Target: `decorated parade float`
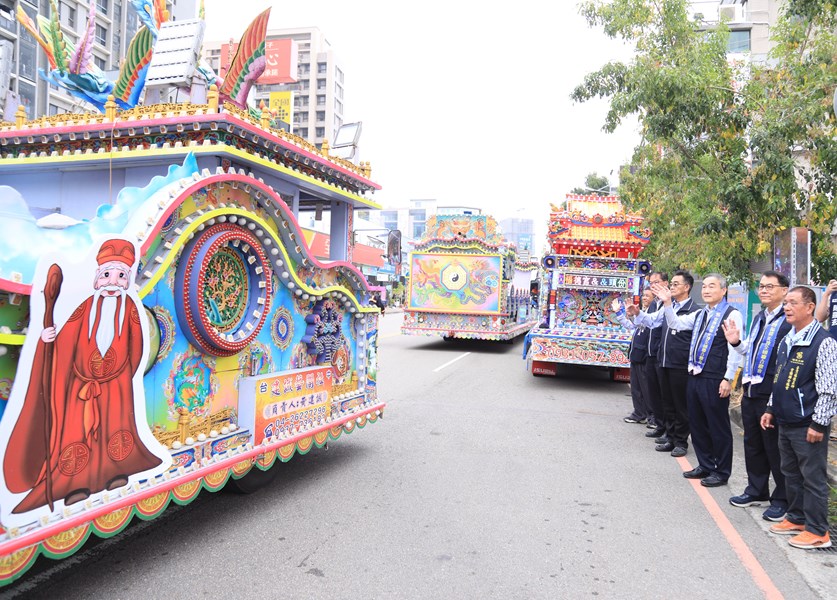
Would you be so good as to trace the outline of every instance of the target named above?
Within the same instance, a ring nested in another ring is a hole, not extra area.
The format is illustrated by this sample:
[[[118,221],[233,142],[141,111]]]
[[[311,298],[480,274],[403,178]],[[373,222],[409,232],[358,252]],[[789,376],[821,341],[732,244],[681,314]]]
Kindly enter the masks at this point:
[[[370,180],[370,168],[337,158],[279,127],[270,112],[246,105],[247,92],[263,70],[267,13],[260,15],[245,33],[223,82],[201,63],[188,74],[185,103],[148,103],[163,95],[155,69],[155,44],[173,28],[202,30],[202,20],[168,22],[164,2],[135,0],[145,23],[132,42],[118,81],[107,81],[89,59],[90,31],[74,47],[62,37],[56,14],[35,24],[20,11],[18,18],[45,50],[51,69],[41,75],[103,111],[27,120],[21,106],[14,123],[0,122],[0,440],[0,585],[19,578],[40,555],[60,559],[74,553],[90,535],[113,537],[135,518],[152,519],[173,503],[188,504],[203,490],[216,491],[228,484],[243,492],[253,491],[277,474],[272,466],[379,419],[385,406],[376,396],[378,309],[370,306],[371,293],[363,275],[350,263],[353,208],[379,208],[368,198],[378,186]],[[313,206],[331,211],[331,262],[317,262],[306,245],[296,216]]]
[[[517,262],[515,247],[504,240],[493,217],[484,215],[438,215],[428,219],[425,234],[410,254],[409,290],[402,328],[404,334],[441,336],[447,340],[455,338],[490,340],[511,340],[529,330],[536,321],[537,315],[531,301],[530,284],[538,269],[535,262]]]
[[[627,380],[629,365],[629,348],[632,334],[620,325],[611,307],[614,298],[626,303],[636,302],[640,293],[642,280],[649,270],[649,264],[636,258],[650,240],[650,231],[642,226],[642,217],[625,213],[617,196],[585,196],[569,194],[563,207],[552,206],[548,230],[550,253],[543,257],[541,265],[539,300],[540,313],[538,325],[526,335],[523,354],[533,375],[556,375],[559,362],[611,368],[614,379]]]

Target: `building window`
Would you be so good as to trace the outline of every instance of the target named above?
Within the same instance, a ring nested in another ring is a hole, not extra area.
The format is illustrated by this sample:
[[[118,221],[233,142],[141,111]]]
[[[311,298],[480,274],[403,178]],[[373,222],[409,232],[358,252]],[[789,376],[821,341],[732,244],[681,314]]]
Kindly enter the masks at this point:
[[[324,95],[317,95],[317,106],[325,106],[326,104],[326,96]]]
[[[298,135],[303,138],[307,138],[308,136],[308,127],[298,128],[297,135]]]
[[[317,138],[321,138],[325,136],[325,128],[323,127],[316,127],[315,132],[315,134]]]
[[[103,25],[95,24],[95,41],[101,45],[106,47],[107,41],[107,30]]]
[[[21,81],[18,82],[18,91],[20,99],[20,103],[24,106],[28,120],[34,118],[34,114],[36,98],[36,90],[34,85]]]
[[[301,75],[305,75],[310,73],[310,64],[304,63],[306,64],[299,64],[298,67],[298,74]]]
[[[738,30],[730,31],[727,50],[731,53],[737,53],[750,52],[751,48],[751,30]]]
[[[337,68],[336,71],[336,79],[339,84],[343,84],[344,82],[344,75],[341,69]]]
[[[388,230],[393,230],[398,229],[398,215],[397,211],[380,211],[380,216],[383,227]]]
[[[300,86],[300,90],[308,90],[309,88],[309,81],[306,79],[302,79],[299,83]]]
[[[338,114],[342,114],[343,110],[343,103],[339,100],[335,100],[335,102],[334,106],[335,110]]]
[[[298,62],[301,63],[310,63],[310,53],[305,52],[301,52],[298,56]]]
[[[58,114],[60,113],[58,112],[63,112],[59,107],[51,103],[48,106],[48,115],[51,116]]]
[[[139,28],[139,21],[138,14],[132,2],[127,2],[126,8],[125,36],[127,40],[132,40]]]
[[[27,33],[21,36],[18,49],[19,59],[20,75],[32,81],[37,81],[37,52],[36,45],[33,38]]]
[[[317,90],[324,90],[326,89],[326,85],[327,83],[325,79],[318,79],[317,82]]]
[[[97,0],[97,8],[100,13],[104,15],[108,15],[109,5],[109,0]]]
[[[94,56],[94,63],[97,67],[103,71],[106,70],[106,63],[105,59],[102,58],[97,56]]]
[[[327,72],[327,63],[319,62],[317,65],[317,73],[320,74],[326,74]]]
[[[76,20],[76,8],[62,2],[59,7],[59,14],[61,23],[71,28],[75,28]]]
[[[325,111],[317,111],[316,114],[316,118],[318,122],[323,122],[325,119]]]
[[[5,13],[0,13],[0,28],[1,28],[12,33],[16,33],[17,23],[13,20],[8,19],[1,15]]]

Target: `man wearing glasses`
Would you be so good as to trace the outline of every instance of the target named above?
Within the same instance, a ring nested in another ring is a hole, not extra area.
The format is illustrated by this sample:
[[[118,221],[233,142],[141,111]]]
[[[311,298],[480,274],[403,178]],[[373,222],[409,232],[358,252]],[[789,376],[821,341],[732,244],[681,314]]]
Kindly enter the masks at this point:
[[[686,399],[687,371],[690,335],[688,330],[669,327],[663,309],[650,314],[639,310],[636,306],[627,306],[627,315],[634,318],[637,326],[645,326],[652,329],[661,328],[659,348],[657,354],[664,423],[666,430],[665,434],[659,438],[654,450],[661,452],[670,452],[673,457],[686,456],[690,431]],[[668,287],[663,283],[652,284],[652,289],[665,306],[665,300],[656,290],[666,290],[668,305],[676,315],[685,317],[699,309],[690,298],[693,281],[692,275],[686,271],[678,270],[674,274]]]
[[[688,356],[687,395],[688,421],[698,466],[684,473],[684,477],[691,479],[701,479],[701,486],[716,487],[726,484],[731,473],[733,448],[733,440],[728,410],[732,380],[742,357],[728,346],[721,324],[726,321],[734,321],[739,330],[743,328],[742,314],[726,302],[727,284],[726,278],[713,272],[704,278],[701,295],[706,305],[703,309],[683,316],[678,316],[671,307],[672,291],[661,287],[653,291],[663,301],[665,317],[668,325],[672,330],[690,331]]]
[[[793,328],[779,344],[776,371],[772,394],[760,424],[766,430],[778,424],[781,465],[787,488],[788,509],[784,520],[770,527],[771,533],[794,536],[789,539],[790,546],[806,549],[831,547],[828,529],[828,499],[827,464],[828,442],[832,417],[837,413],[837,343],[814,318],[816,295],[809,287],[797,286],[789,291],[784,302],[784,314]]]
[[[781,471],[778,437],[776,428],[762,429],[760,425],[761,418],[765,411],[772,390],[779,344],[791,329],[791,325],[786,321],[782,304],[788,291],[789,281],[786,275],[769,270],[762,275],[758,288],[758,295],[764,309],[752,320],[747,339],[742,339],[742,333],[733,322],[722,324],[727,341],[740,354],[745,357],[741,411],[744,434],[744,452],[748,483],[743,494],[729,498],[730,504],[740,507],[757,506],[769,502],[769,506],[762,515],[765,520],[777,522],[782,521],[787,509],[787,500],[784,477]],[[773,493],[769,495],[769,480],[772,472],[775,485]]]

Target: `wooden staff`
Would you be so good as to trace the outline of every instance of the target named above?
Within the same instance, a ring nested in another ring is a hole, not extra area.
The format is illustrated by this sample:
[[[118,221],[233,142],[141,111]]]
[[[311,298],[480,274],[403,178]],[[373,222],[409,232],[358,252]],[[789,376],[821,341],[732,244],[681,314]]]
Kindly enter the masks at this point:
[[[45,496],[51,511],[53,510],[54,499],[52,494],[51,455],[52,409],[52,380],[54,345],[54,341],[44,345],[44,358],[41,387],[41,393],[45,414],[45,425],[44,429],[45,441],[45,458],[46,462],[45,477]],[[63,280],[63,274],[61,269],[56,263],[49,268],[44,289],[45,305],[43,324],[44,329],[54,327],[54,309],[56,300],[59,294]]]

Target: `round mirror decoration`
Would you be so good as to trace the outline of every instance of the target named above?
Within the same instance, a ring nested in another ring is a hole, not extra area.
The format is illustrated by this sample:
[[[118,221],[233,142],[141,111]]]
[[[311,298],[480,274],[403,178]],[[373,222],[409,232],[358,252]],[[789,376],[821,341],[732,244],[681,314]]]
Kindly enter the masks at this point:
[[[198,233],[183,250],[175,281],[175,294],[182,299],[176,304],[178,317],[190,342],[204,352],[217,356],[230,356],[243,350],[256,338],[269,313],[272,294],[272,276],[267,257],[259,240],[243,226],[224,223],[210,226]]]

